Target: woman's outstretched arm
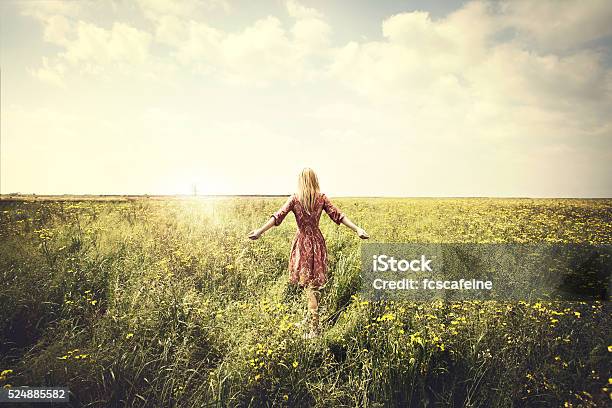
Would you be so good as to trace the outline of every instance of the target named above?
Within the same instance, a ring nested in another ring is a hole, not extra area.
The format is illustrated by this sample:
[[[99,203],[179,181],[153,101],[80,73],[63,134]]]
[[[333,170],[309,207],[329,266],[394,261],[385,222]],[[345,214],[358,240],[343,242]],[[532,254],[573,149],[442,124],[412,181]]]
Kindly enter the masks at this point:
[[[284,204],[278,211],[271,215],[267,222],[259,228],[252,231],[248,234],[248,237],[253,240],[257,239],[264,233],[273,226],[277,226],[280,225],[288,213],[293,210],[295,196],[291,195]]]
[[[352,230],[362,239],[367,239],[370,237],[369,236],[366,231],[362,228],[356,225],[345,215],[344,215],[341,220],[342,225],[343,224]]]
[[[362,228],[356,225],[343,213],[336,207],[334,206],[326,195],[323,195],[324,201],[324,209],[332,220],[337,224],[343,224],[352,230],[362,239],[368,239],[369,237],[366,231]]]
[[[274,217],[270,217],[268,221],[263,225],[259,228],[251,231],[248,235],[248,238],[255,240],[259,238],[264,233],[273,226],[275,225],[275,219]]]

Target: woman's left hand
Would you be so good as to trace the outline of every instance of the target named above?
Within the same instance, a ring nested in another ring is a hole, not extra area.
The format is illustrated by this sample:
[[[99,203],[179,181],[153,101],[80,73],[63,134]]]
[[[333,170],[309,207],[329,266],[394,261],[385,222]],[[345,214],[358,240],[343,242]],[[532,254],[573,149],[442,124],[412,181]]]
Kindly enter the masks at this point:
[[[359,238],[364,239],[368,239],[369,237],[369,236],[365,230],[361,228],[358,228],[356,232],[359,237]]]

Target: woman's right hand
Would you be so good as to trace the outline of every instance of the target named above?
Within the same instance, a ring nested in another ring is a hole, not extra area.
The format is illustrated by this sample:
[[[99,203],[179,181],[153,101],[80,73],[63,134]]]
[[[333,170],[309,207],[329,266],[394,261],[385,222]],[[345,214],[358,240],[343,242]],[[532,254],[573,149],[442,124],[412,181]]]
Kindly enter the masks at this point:
[[[249,232],[248,237],[249,239],[254,240],[255,240],[261,237],[262,234],[260,230],[258,229],[256,229]]]
[[[359,237],[359,238],[364,239],[368,239],[369,237],[369,236],[365,230],[361,228],[358,228],[356,232]]]

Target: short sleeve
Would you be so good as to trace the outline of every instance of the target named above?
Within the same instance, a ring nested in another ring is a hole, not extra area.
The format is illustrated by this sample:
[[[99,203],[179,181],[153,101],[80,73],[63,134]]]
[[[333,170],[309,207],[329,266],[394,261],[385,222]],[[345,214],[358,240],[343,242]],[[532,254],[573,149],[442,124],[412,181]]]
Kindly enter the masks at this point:
[[[323,208],[331,219],[337,224],[339,225],[344,217],[344,215],[338,208],[334,206],[326,195],[323,195],[324,205],[323,203]]]
[[[294,200],[294,195],[291,195],[285,203],[278,211],[271,215],[275,219],[274,224],[276,226],[280,225],[288,213],[293,210]]]

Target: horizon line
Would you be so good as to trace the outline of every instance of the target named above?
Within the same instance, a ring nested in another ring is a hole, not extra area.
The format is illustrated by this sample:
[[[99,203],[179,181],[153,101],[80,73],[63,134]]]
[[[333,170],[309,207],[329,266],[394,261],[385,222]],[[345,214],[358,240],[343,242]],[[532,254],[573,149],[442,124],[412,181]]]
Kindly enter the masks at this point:
[[[26,199],[53,200],[73,200],[99,198],[102,199],[130,199],[145,198],[160,199],[164,198],[185,199],[212,198],[254,198],[258,197],[265,198],[277,198],[289,196],[291,194],[181,194],[68,194],[47,194],[25,193],[13,193],[11,194],[0,194],[0,201],[9,201],[13,200],[17,201]],[[390,195],[389,196],[377,195],[366,196],[362,195],[330,195],[330,197],[339,198],[368,198],[423,199],[454,199],[463,198],[467,199],[471,198],[480,199],[580,199],[591,200],[596,199],[601,200],[612,199],[612,197],[596,196],[583,197],[577,196],[572,197],[566,196],[500,196],[463,196],[459,195],[455,196],[412,196]]]

